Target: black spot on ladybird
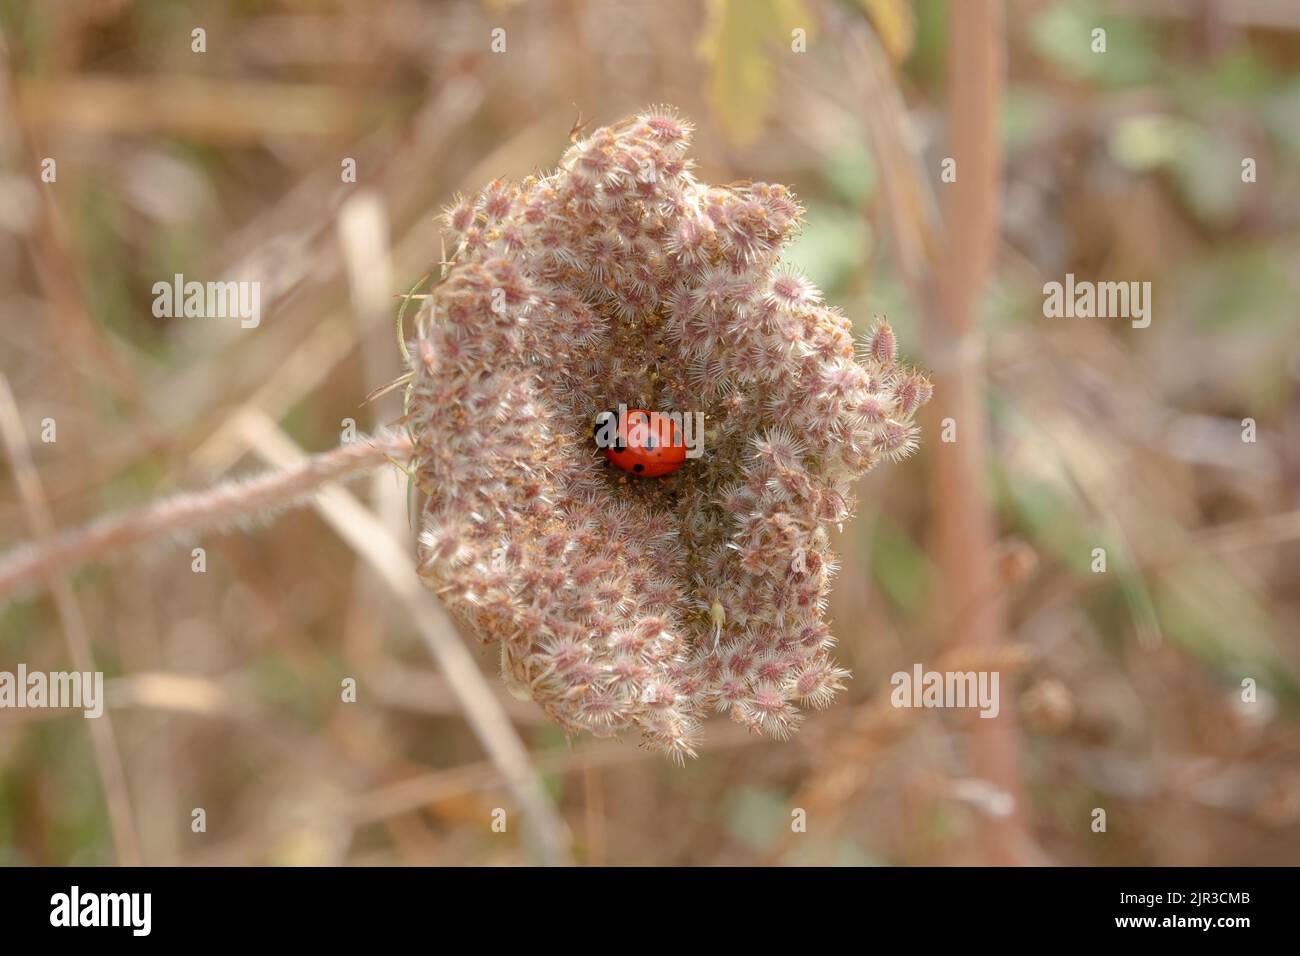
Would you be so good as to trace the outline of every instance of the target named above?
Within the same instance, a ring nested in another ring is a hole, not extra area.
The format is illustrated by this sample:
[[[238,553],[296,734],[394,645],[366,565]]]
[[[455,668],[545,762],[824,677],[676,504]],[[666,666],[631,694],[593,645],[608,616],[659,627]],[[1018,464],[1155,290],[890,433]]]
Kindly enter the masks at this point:
[[[639,463],[634,466],[634,471],[639,473],[645,471],[645,466]]]

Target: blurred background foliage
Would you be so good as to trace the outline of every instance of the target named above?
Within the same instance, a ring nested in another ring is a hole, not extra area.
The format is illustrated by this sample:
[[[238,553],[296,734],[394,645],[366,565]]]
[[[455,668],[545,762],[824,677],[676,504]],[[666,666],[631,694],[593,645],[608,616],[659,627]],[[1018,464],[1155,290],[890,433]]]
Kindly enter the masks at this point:
[[[369,429],[392,419],[399,405],[362,399],[400,371],[391,325],[353,314],[338,210],[363,189],[381,200],[391,236],[391,291],[406,290],[439,259],[436,213],[454,192],[554,164],[578,119],[599,126],[651,103],[672,103],[695,122],[699,175],[714,182],[757,178],[791,184],[808,208],[806,229],[787,255],[861,326],[887,315],[912,361],[928,366],[922,306],[901,276],[886,192],[899,172],[870,136],[884,100],[861,80],[862,35],[906,110],[907,148],[939,197],[949,45],[946,5],[938,0],[522,0],[518,2],[189,2],[0,0],[0,368],[15,390],[59,526],[259,467],[225,428],[245,408],[265,409],[306,450],[332,447],[346,417]],[[1071,864],[1300,863],[1300,10],[1291,2],[1008,0],[1002,242],[983,308],[994,494],[1015,663],[1003,676],[1003,709],[1019,713],[1026,815],[1039,860]],[[491,809],[513,805],[403,613],[313,511],[205,537],[208,572],[192,574],[188,546],[150,548],[78,574],[74,581],[109,688],[142,854],[149,863],[513,863],[529,861],[525,819],[491,833]],[[949,628],[931,548],[925,477],[944,446],[931,426],[918,457],[865,481],[859,516],[844,529],[832,620],[854,680],[846,697],[784,745],[711,729],[704,754],[683,770],[626,742],[566,741],[528,705],[499,694],[569,827],[579,863],[980,863],[974,832],[998,804],[970,781],[967,719],[922,710],[877,717],[892,672],[937,659]],[[58,712],[0,712],[0,864],[110,863],[114,846],[83,720]],[[153,317],[151,285],[178,272],[195,279],[254,276],[264,283],[262,326]],[[1070,272],[1099,281],[1151,281],[1155,316],[1146,330],[1123,321],[1044,319],[1041,286]],[[53,602],[40,594],[0,607],[0,669],[68,667]],[[791,840],[791,807],[847,753],[858,766],[853,783]],[[0,549],[29,536],[9,471],[0,478]],[[384,513],[409,537],[396,473],[356,489]],[[359,679],[358,704],[338,700],[343,677]],[[57,159],[57,183],[39,181],[40,158]],[[44,417],[58,421],[57,443],[36,440]],[[1092,807],[1107,808],[1108,833],[1091,832]],[[191,808],[207,809],[208,832],[190,832]],[[357,183],[339,182],[342,158],[356,159]],[[1258,681],[1258,703],[1241,703],[1242,679]],[[1241,442],[1244,418],[1257,422],[1258,442]],[[1255,159],[1257,182],[1242,182],[1242,158]],[[206,30],[206,53],[191,51],[193,28]],[[1096,547],[1107,549],[1107,573],[1091,570]],[[506,52],[490,50],[495,27],[505,29]],[[495,655],[473,648],[487,673]]]

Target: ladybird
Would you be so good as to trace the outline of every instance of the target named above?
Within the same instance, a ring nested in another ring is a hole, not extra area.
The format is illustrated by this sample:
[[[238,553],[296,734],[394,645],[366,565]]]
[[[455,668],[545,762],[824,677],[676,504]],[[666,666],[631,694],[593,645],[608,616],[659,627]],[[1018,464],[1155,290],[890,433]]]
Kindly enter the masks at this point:
[[[680,426],[669,416],[640,409],[633,409],[627,411],[618,429],[616,441],[606,448],[606,455],[613,464],[624,471],[643,477],[661,477],[674,472],[684,464],[687,456]]]

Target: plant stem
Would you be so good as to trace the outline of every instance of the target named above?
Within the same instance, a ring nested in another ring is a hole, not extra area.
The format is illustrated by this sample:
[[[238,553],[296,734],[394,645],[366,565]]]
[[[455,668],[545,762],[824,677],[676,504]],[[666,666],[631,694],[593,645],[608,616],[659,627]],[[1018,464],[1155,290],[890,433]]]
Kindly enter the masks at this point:
[[[81,528],[51,535],[0,557],[0,604],[22,590],[47,586],[49,582],[114,553],[168,535],[192,535],[201,531],[232,525],[254,516],[309,503],[311,498],[323,485],[370,470],[391,458],[401,460],[409,456],[412,447],[407,436],[384,434],[369,440],[358,440],[310,458],[291,468],[264,473],[253,478],[234,480],[203,491],[181,494],[137,509],[104,516]]]
[[[1001,0],[949,2],[948,42],[950,63],[948,112],[949,148],[957,164],[956,181],[945,185],[945,247],[934,271],[928,337],[936,363],[934,371],[935,399],[931,406],[931,427],[950,417],[957,425],[956,439],[933,456],[932,507],[935,515],[937,556],[951,628],[947,647],[992,652],[1005,641],[1006,624],[1002,585],[997,576],[995,518],[986,485],[989,458],[979,314],[982,297],[998,245],[1002,165],[999,128],[1005,69],[1004,9]],[[972,773],[1013,798],[1013,809],[1005,817],[982,816],[980,834],[984,861],[999,865],[1025,864],[1032,854],[1020,781],[1020,739],[1014,707],[1006,700],[997,721],[973,720],[970,754]]]

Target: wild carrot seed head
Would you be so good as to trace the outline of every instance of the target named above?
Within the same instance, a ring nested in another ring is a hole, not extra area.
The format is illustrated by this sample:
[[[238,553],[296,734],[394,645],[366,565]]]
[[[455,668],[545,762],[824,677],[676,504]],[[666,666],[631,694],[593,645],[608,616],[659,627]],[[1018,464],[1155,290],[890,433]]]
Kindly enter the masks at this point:
[[[759,732],[784,739],[798,725],[801,706],[826,707],[849,675],[829,658],[832,639],[822,615],[835,566],[826,529],[846,519],[853,506],[852,481],[881,460],[903,458],[916,447],[915,412],[932,394],[928,380],[897,363],[894,332],[880,322],[856,361],[850,324],[808,280],[781,265],[778,254],[799,228],[803,210],[784,186],[760,183],[714,186],[695,180],[686,154],[692,127],[667,107],[655,107],[573,143],[553,173],[514,184],[499,180],[446,210],[452,264],[421,312],[408,419],[417,448],[417,481],[427,496],[419,545],[423,578],[481,640],[501,644],[503,674],[512,690],[530,695],[563,729],[607,735],[637,728],[648,745],[680,756],[692,753],[701,718],[714,707]],[[595,414],[620,406],[705,415],[703,454],[665,478],[639,479],[607,467],[590,437]]]

